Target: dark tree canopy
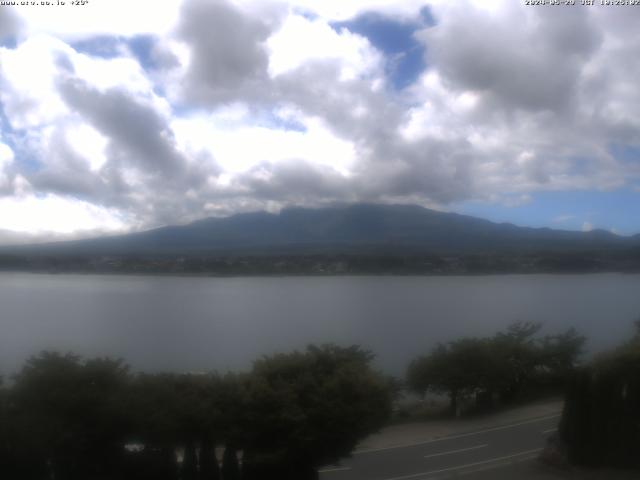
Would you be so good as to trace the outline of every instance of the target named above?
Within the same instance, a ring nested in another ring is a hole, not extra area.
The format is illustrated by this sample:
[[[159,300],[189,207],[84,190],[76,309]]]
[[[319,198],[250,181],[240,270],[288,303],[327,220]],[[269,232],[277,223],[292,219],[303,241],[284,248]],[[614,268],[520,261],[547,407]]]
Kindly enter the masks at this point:
[[[420,394],[429,391],[448,394],[451,401],[451,410],[457,411],[460,399],[475,395],[477,400],[491,398],[497,394],[504,400],[514,399],[533,379],[542,377],[561,382],[576,365],[581,354],[585,339],[572,329],[556,335],[537,337],[542,325],[529,322],[519,322],[511,325],[505,331],[488,338],[465,338],[444,344],[439,344],[427,355],[415,359],[409,366],[407,373],[407,383],[412,390]]]
[[[289,478],[305,478],[305,470],[337,461],[351,452],[359,441],[382,426],[389,416],[391,407],[391,395],[386,378],[372,370],[369,364],[373,357],[370,353],[357,347],[342,348],[334,346],[315,347],[311,346],[303,353],[282,354],[264,358],[256,362],[248,384],[249,415],[247,419],[249,436],[246,451],[246,463],[277,465],[285,464],[294,466],[294,471],[281,473]]]
[[[19,456],[27,452],[31,460],[28,470],[46,471],[57,478],[79,479],[88,476],[107,475],[119,463],[129,421],[123,410],[124,393],[128,379],[128,367],[118,360],[98,359],[82,362],[78,356],[45,352],[30,359],[16,377],[10,393],[10,408],[16,443],[22,448]]]
[[[614,350],[601,355],[588,365],[573,374],[571,384],[565,399],[565,406],[560,424],[559,433],[567,448],[569,460],[573,463],[600,467],[605,466],[640,468],[640,332],[637,332],[630,340]]]
[[[390,411],[391,393],[387,379],[370,368],[371,354],[357,347],[311,346],[305,351],[264,357],[256,362],[252,371],[246,374],[132,374],[122,361],[103,358],[84,360],[77,356],[45,352],[28,360],[9,387],[0,385],[0,477],[23,480],[198,480],[269,478],[304,480],[317,477],[317,467],[348,455],[360,440],[383,425]],[[224,450],[222,466],[218,462],[216,448]],[[243,452],[245,461],[239,463],[238,458]]]

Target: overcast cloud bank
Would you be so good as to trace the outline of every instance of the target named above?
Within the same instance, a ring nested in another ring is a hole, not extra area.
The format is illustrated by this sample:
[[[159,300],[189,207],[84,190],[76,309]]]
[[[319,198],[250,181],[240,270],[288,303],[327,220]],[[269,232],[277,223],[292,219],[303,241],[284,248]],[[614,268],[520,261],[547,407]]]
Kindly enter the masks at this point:
[[[139,229],[250,210],[276,210],[287,205],[319,206],[339,202],[401,202],[446,209],[457,202],[482,201],[516,205],[530,200],[533,193],[548,191],[639,189],[640,185],[640,97],[639,8],[530,8],[513,1],[352,1],[174,0],[165,2],[96,0],[91,6],[64,12],[23,7],[0,7],[0,197],[0,229],[17,232],[76,235],[89,232]],[[366,14],[403,26],[423,52],[425,68],[400,89],[392,80],[394,70],[407,52],[391,55],[369,38],[335,22],[356,21]]]

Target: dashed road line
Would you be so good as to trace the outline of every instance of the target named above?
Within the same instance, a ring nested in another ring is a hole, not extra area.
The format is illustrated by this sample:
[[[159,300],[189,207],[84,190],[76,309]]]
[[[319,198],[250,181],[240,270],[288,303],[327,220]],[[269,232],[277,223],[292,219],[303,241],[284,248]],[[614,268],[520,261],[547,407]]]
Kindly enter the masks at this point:
[[[425,455],[424,458],[431,458],[441,456],[449,455],[457,453],[469,451],[484,448],[488,446],[488,444],[483,444],[481,445],[476,445],[476,446],[459,449],[445,452],[432,454],[428,455]]]
[[[438,442],[451,440],[468,437],[485,433],[507,429],[538,422],[560,417],[561,413],[546,416],[515,423],[481,430],[473,432],[441,437],[419,442],[391,446],[378,448],[366,449],[353,452],[353,455],[359,455],[397,449],[430,444]]]
[[[351,470],[351,467],[337,467],[333,468],[325,468],[327,469],[318,470],[319,473],[330,473],[334,472],[347,471]]]
[[[389,478],[383,480],[407,480],[422,477],[423,479],[430,476],[448,472],[452,472],[480,466],[485,466],[492,463],[499,463],[519,457],[523,457],[517,461],[525,461],[531,459],[531,455],[542,451],[542,448],[528,450],[509,455],[471,463],[435,470],[413,474]]]

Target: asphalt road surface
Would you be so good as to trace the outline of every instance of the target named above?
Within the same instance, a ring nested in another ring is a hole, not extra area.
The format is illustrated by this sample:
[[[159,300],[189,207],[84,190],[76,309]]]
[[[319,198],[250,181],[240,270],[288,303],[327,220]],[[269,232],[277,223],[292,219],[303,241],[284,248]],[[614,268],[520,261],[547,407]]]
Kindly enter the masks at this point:
[[[501,425],[404,446],[359,451],[339,465],[324,468],[320,472],[320,480],[432,480],[462,476],[469,479],[500,478],[525,478],[520,475],[512,475],[527,462],[531,462],[537,457],[544,446],[547,437],[556,430],[560,415],[552,415],[544,417],[526,420],[506,425]]]

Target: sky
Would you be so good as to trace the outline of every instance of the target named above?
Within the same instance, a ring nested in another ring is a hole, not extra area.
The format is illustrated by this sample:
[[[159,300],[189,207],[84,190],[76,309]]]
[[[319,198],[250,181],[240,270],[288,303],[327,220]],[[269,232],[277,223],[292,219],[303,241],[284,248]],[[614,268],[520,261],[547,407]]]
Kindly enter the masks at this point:
[[[0,7],[0,243],[72,238],[139,230],[247,211],[275,211],[291,205],[315,207],[354,202],[414,204],[523,225],[578,230],[604,229],[625,235],[640,233],[640,55],[640,6],[531,6],[512,0],[91,0],[83,5],[55,1]]]

